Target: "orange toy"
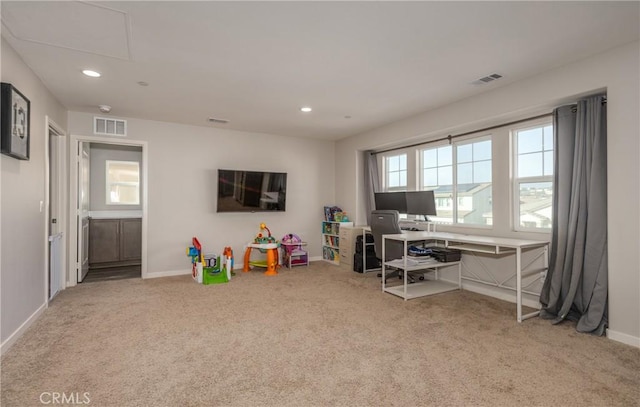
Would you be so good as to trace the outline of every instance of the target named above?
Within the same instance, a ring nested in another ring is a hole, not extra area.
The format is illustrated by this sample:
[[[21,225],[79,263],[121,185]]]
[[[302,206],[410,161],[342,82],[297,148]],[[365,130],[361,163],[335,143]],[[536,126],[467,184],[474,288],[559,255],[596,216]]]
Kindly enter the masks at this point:
[[[266,267],[265,275],[269,276],[278,275],[277,269],[280,267],[278,251],[279,243],[271,236],[271,232],[263,222],[260,226],[261,231],[266,230],[269,235],[265,237],[260,231],[253,242],[248,244],[245,252],[243,272],[250,272],[250,266]],[[252,249],[259,249],[262,253],[266,252],[267,261],[251,261],[250,258]]]

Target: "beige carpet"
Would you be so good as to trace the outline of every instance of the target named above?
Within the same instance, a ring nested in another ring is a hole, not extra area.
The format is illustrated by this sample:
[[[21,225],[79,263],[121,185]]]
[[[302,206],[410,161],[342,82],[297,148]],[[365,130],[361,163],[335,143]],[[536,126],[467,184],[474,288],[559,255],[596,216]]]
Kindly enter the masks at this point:
[[[520,406],[638,406],[640,402],[640,350],[606,339],[577,333],[569,322],[558,327],[536,317],[519,325],[515,320],[515,305],[465,291],[406,301],[379,291],[379,280],[373,273],[365,276],[318,261],[307,268],[282,269],[277,277],[266,277],[259,271],[239,275],[227,285],[199,286],[187,276],[148,280],[132,279],[85,284],[63,291],[40,318],[2,358],[1,406],[41,406],[41,393],[48,402],[52,391],[82,399],[86,391],[91,406]]]

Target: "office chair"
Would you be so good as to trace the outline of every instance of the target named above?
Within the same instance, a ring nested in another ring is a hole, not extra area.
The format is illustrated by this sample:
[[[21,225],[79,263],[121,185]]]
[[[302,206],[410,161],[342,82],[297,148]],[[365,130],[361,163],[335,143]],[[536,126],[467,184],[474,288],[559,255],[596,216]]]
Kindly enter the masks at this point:
[[[382,262],[382,248],[383,240],[382,236],[386,234],[397,234],[402,233],[399,223],[399,212],[396,210],[373,210],[371,214],[370,228],[374,241],[374,250],[377,258]],[[388,261],[402,258],[405,255],[404,250],[404,245],[401,241],[387,240],[385,251],[385,260]],[[400,270],[392,268],[392,272],[385,275],[386,279],[393,276],[400,278],[404,277]],[[415,273],[408,273],[408,278],[409,282],[415,282],[414,277]],[[382,277],[382,272],[377,276]]]

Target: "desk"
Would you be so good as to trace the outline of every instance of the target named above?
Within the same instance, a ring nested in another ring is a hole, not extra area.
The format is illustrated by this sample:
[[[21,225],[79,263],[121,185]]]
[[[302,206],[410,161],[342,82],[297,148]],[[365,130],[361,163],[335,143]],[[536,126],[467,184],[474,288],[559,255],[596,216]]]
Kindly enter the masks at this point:
[[[515,258],[517,322],[539,315],[539,310],[523,316],[522,309],[522,277],[548,270],[548,250],[549,242],[541,241],[483,236],[441,232],[411,231],[405,233],[383,235],[383,276],[385,272],[385,266],[394,265],[385,261],[384,254],[387,240],[394,240],[404,242],[406,252],[408,242],[422,241],[441,242],[444,247],[463,251],[499,255],[505,254],[509,255],[513,254]],[[541,248],[544,256],[543,260],[544,264],[541,269],[527,270],[523,275],[522,258],[522,249]],[[411,271],[415,269],[407,265],[405,259],[405,287],[406,285],[406,273],[408,267]],[[462,277],[460,272],[459,280],[466,279],[478,281],[470,278]],[[433,283],[432,280],[415,284],[426,284]],[[490,284],[495,286],[505,288],[500,284]],[[383,291],[388,292],[385,288],[383,277]],[[450,263],[441,263],[445,265]]]

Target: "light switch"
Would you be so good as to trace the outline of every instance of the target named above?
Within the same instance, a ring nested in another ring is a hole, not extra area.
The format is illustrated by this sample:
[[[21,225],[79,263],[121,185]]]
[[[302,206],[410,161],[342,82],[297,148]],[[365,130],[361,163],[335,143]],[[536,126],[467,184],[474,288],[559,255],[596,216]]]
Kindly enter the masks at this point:
[[[44,203],[44,201],[39,201],[39,210],[42,214],[43,211]]]

